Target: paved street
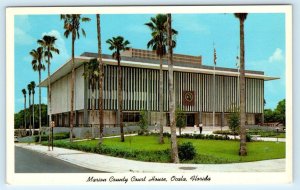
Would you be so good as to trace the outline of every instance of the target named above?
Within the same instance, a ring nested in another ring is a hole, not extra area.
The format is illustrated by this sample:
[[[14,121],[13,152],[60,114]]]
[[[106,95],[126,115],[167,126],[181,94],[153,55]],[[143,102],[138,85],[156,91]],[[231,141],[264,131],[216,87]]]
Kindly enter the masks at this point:
[[[30,150],[15,146],[15,172],[18,173],[101,173],[101,171],[98,171],[89,169],[75,165],[65,161],[48,156],[44,154],[39,153],[35,151]]]

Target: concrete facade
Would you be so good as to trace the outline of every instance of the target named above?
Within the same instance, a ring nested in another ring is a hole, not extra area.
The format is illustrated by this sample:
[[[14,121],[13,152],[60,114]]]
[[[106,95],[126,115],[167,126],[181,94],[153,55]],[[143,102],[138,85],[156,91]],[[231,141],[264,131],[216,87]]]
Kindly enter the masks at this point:
[[[71,89],[71,73],[68,73],[67,75],[58,80],[51,84],[52,98],[51,104],[52,114],[55,114],[62,113],[70,111]],[[75,86],[74,93],[75,96],[74,101],[74,110],[83,110],[84,108],[84,98],[83,100],[84,92],[84,77],[82,77],[82,75],[84,71],[84,67],[83,65],[81,66],[75,70],[75,81],[74,88]]]
[[[226,126],[229,114],[235,110],[239,105],[239,97],[238,88],[239,74],[237,69],[219,68],[215,68],[199,64],[185,63],[176,63],[174,67],[174,81],[175,103],[176,107],[180,107],[187,115],[187,126],[192,126],[201,122],[206,126],[213,126],[213,110],[215,113],[215,126]],[[125,52],[121,61],[123,80],[123,113],[128,115],[125,125],[134,125],[137,123],[138,113],[142,110],[147,110],[149,114],[148,119],[150,125],[155,125],[159,120],[159,61],[155,59],[149,59],[134,57],[132,52]],[[97,54],[89,53],[85,53],[75,59],[76,72],[74,109],[75,119],[74,124],[79,127],[95,125],[99,124],[98,115],[98,103],[99,91],[97,86],[94,94],[89,88],[88,83],[82,75],[85,69],[83,62],[91,59],[97,56]],[[51,77],[52,100],[51,103],[53,118],[57,126],[65,127],[69,126],[70,110],[71,62],[69,61],[55,72]],[[257,71],[246,71],[246,102],[247,124],[256,124],[257,117],[263,117],[264,81],[277,79],[274,77],[265,76],[263,72]],[[107,55],[103,55],[103,60],[105,65],[104,70],[103,98],[104,106],[104,123],[106,126],[115,127],[116,122],[117,100],[117,70],[116,61]],[[169,119],[168,116],[169,103],[168,84],[168,70],[167,65],[163,65],[164,74],[163,81],[163,125],[168,126]],[[186,92],[192,93],[193,102],[186,105],[185,98]],[[46,87],[48,83],[46,78],[40,85]],[[215,92],[213,89],[213,78],[215,81]],[[215,97],[215,104],[213,104],[213,97]]]

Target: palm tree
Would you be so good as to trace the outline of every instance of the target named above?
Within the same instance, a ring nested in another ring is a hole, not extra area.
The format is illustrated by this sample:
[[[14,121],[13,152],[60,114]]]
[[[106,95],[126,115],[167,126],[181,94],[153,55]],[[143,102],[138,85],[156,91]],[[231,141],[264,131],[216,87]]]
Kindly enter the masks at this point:
[[[98,57],[99,65],[98,69],[99,75],[98,83],[99,81],[98,87],[99,85],[99,98],[98,105],[99,117],[99,127],[100,125],[99,132],[99,144],[101,144],[103,140],[103,86],[104,68],[102,60],[101,41],[101,29],[100,18],[100,14],[98,14],[96,15],[97,23],[97,32],[98,50]]]
[[[86,62],[84,62],[85,67],[85,71],[84,71],[83,75],[85,79],[88,79],[89,89],[91,89],[92,93],[92,98],[91,103],[92,111],[91,116],[92,114],[92,118],[94,121],[94,114],[95,107],[94,103],[95,95],[96,86],[99,79],[99,70],[98,72],[99,67],[99,63],[97,59],[91,59],[90,61]],[[94,133],[93,132],[92,137],[94,137]]]
[[[176,135],[176,129],[175,110],[175,99],[174,95],[173,78],[173,50],[174,46],[172,38],[171,14],[167,14],[167,23],[168,51],[169,55],[168,58],[169,67],[168,65],[169,73],[168,81],[169,85],[169,92],[170,102],[169,106],[170,118],[171,138],[171,147],[172,153],[171,155],[173,163],[179,163],[178,151]]]
[[[51,112],[52,114],[51,105],[51,85],[50,66],[51,64],[50,59],[54,58],[53,57],[52,52],[59,54],[59,50],[55,47],[55,42],[57,39],[56,37],[47,35],[44,35],[42,39],[40,40],[38,40],[38,44],[42,47],[43,47],[44,52],[44,56],[45,60],[47,58],[46,62],[48,67],[48,94],[49,118],[49,128],[52,121],[52,117]],[[49,143],[50,141],[50,132],[49,134]]]
[[[248,155],[247,154],[246,141],[246,131],[245,126],[246,117],[245,94],[245,66],[244,57],[245,53],[244,44],[244,22],[246,19],[248,14],[246,13],[234,13],[234,16],[239,19],[240,27],[240,146],[239,155],[244,156]]]
[[[34,81],[31,81],[30,84],[31,84],[32,96],[32,119],[33,117],[32,121],[33,119],[32,126],[33,129],[32,136],[34,135],[35,123],[34,108],[34,101],[35,89],[36,85]]]
[[[156,17],[151,17],[151,22],[147,23],[144,25],[148,26],[152,33],[151,34],[152,38],[147,44],[147,48],[151,47],[153,51],[156,51],[156,53],[160,60],[160,68],[159,89],[159,107],[160,115],[159,113],[160,138],[159,142],[162,144],[164,143],[163,134],[163,71],[162,67],[163,63],[163,58],[166,54],[167,52],[166,48],[167,44],[167,27],[166,29],[167,23],[167,15],[163,14],[157,14]],[[179,32],[173,29],[172,30],[173,35],[175,35]],[[176,43],[173,39],[173,44],[177,44]]]
[[[75,40],[80,38],[80,29],[85,38],[86,34],[84,29],[80,27],[81,22],[86,22],[90,21],[90,18],[84,17],[83,17],[79,14],[61,14],[60,19],[64,21],[64,28],[65,30],[64,35],[67,39],[71,33],[72,35],[72,70],[71,89],[71,101],[70,120],[70,140],[72,143],[73,139],[73,130],[74,116],[73,111],[74,113],[74,93],[75,73],[75,64],[74,59],[75,55]]]
[[[39,77],[39,84],[41,83],[41,71],[45,70],[45,66],[46,65],[42,64],[43,54],[43,49],[42,47],[38,47],[36,50],[34,49],[30,52],[30,56],[31,55],[33,59],[31,63],[34,71],[38,71]],[[39,86],[39,144],[41,141],[41,132],[40,134],[41,128],[41,89],[40,84]]]
[[[117,123],[120,127],[121,138],[121,142],[123,142],[125,141],[124,137],[123,124],[122,103],[123,103],[122,96],[122,76],[121,67],[120,63],[121,59],[120,51],[128,50],[129,49],[128,45],[131,43],[127,40],[123,40],[125,39],[121,36],[116,36],[118,37],[112,37],[112,39],[109,39],[105,42],[108,43],[110,45],[109,49],[114,51],[112,55],[112,57],[116,59],[118,63],[118,119]]]
[[[22,89],[22,91],[24,98],[24,128],[26,132],[26,89]]]
[[[31,98],[32,86],[30,82],[27,86],[28,92],[28,94],[29,98],[28,96],[29,102],[29,124],[30,122],[29,127],[31,133],[32,131],[31,132],[32,127],[31,118],[32,115],[30,111],[31,107]]]

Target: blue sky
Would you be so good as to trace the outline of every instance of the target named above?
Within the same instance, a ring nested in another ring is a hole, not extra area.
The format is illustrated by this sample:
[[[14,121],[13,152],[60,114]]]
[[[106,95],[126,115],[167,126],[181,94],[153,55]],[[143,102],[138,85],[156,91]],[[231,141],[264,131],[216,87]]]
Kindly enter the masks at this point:
[[[239,38],[239,21],[231,14],[173,14],[173,28],[178,31],[177,42],[177,46],[174,50],[175,53],[194,55],[202,55],[203,65],[213,65],[213,42],[217,52],[217,65],[223,67],[234,68],[238,52]],[[265,82],[265,92],[266,108],[275,108],[278,102],[285,97],[285,14],[249,14],[245,24],[245,59],[246,69],[264,71],[266,75],[280,77],[280,80],[268,81]],[[26,87],[29,82],[34,80],[38,84],[38,73],[33,71],[31,65],[31,57],[28,52],[37,47],[36,39],[41,39],[43,35],[48,34],[55,35],[58,39],[56,43],[60,51],[60,55],[55,55],[51,63],[51,73],[63,64],[71,57],[71,39],[66,39],[63,35],[63,21],[61,21],[59,15],[19,15],[15,17],[14,29],[15,65],[15,113],[24,108],[24,99],[21,90]],[[136,48],[146,49],[146,45],[150,38],[150,30],[143,24],[149,21],[151,17],[156,16],[151,14],[139,15],[129,14],[123,15],[111,14],[101,15],[102,49],[103,53],[111,54],[105,41],[114,36],[121,35],[131,42],[131,47]],[[75,55],[79,55],[84,52],[97,52],[97,46],[96,19],[95,15],[83,15],[92,19],[91,22],[82,24],[87,34],[85,39],[82,35],[75,45]],[[47,101],[45,88],[42,91],[42,102],[46,103]],[[36,88],[35,102],[38,102],[38,91]],[[42,79],[46,79],[47,71],[42,73]]]

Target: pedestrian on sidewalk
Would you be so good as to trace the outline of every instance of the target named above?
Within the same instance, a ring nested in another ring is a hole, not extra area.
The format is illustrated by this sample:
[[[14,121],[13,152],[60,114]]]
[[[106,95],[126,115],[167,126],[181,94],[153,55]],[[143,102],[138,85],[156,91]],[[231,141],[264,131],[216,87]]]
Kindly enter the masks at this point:
[[[201,122],[199,125],[200,134],[202,134],[203,124]]]

